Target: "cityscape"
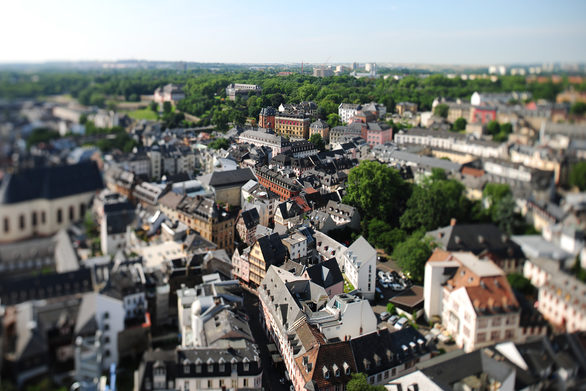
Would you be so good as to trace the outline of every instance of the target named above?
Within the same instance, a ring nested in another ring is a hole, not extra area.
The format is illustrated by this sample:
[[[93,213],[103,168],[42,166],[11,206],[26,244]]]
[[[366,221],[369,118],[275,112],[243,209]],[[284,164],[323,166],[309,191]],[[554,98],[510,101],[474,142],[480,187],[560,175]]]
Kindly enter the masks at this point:
[[[40,25],[12,37],[0,57],[0,391],[125,391],[262,390],[267,391],[586,390],[586,73],[584,3],[572,1],[556,6],[541,0],[530,6],[497,2],[491,6],[424,3],[377,2],[351,28],[332,36],[333,18],[348,18],[353,3],[304,3],[314,14],[283,5],[192,2],[79,4],[67,1],[52,8],[35,0],[0,5],[8,19],[0,31],[5,37],[26,18]],[[439,40],[451,44],[439,51]]]

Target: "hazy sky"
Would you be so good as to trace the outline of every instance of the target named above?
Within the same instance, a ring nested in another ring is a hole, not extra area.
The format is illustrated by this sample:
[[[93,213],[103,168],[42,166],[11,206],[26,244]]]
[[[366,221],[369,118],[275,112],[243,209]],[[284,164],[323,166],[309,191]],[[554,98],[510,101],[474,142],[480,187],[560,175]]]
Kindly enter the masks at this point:
[[[0,62],[29,62],[63,60],[110,60],[133,59],[211,62],[288,63],[297,62],[332,63],[357,61],[476,64],[527,62],[586,62],[586,0],[430,1],[415,0],[359,1],[297,1],[215,0],[204,1],[188,0],[0,0]]]

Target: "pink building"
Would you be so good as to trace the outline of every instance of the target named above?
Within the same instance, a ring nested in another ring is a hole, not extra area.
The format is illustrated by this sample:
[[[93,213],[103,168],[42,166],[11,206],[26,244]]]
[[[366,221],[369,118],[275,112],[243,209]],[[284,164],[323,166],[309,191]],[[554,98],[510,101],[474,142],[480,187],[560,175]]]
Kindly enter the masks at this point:
[[[250,247],[245,248],[241,254],[237,248],[232,257],[232,273],[235,279],[239,279],[247,283],[249,282],[249,271],[250,267],[249,262],[249,257]]]
[[[373,124],[369,124],[369,127],[367,131],[367,138],[366,136],[367,143],[371,146],[378,145],[382,145],[386,143],[392,142],[393,137],[392,128],[388,127],[387,129],[383,128],[376,123],[374,127]]]

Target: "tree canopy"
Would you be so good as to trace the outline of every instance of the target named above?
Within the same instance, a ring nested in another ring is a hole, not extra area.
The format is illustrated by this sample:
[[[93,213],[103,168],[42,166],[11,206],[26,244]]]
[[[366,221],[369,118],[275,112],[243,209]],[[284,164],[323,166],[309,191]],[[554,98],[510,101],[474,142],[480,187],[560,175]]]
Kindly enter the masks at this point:
[[[419,283],[423,282],[424,274],[425,264],[431,255],[432,251],[432,242],[427,238],[422,238],[423,233],[417,233],[412,235],[404,241],[398,244],[392,254],[392,257],[401,268],[402,271],[415,281]]]
[[[368,218],[377,217],[392,225],[397,225],[398,219],[402,212],[406,201],[410,193],[410,188],[401,177],[398,171],[383,164],[373,161],[362,161],[359,165],[351,169],[348,177],[347,188],[347,192],[344,198],[344,202],[357,207],[362,215]]]
[[[227,139],[223,138],[218,138],[214,140],[209,144],[209,146],[210,148],[218,150],[219,149],[228,149],[230,145],[229,141]]]
[[[311,135],[309,139],[310,143],[311,141],[319,151],[324,151],[325,149],[325,142],[321,136],[320,134],[316,133],[312,135]]]
[[[573,165],[571,169],[570,174],[569,181],[570,185],[578,187],[582,191],[586,191],[586,161],[582,161]]]
[[[385,391],[385,387],[381,385],[376,386],[368,383],[366,375],[363,373],[356,373],[352,375],[352,379],[347,383],[346,388],[347,391]]]

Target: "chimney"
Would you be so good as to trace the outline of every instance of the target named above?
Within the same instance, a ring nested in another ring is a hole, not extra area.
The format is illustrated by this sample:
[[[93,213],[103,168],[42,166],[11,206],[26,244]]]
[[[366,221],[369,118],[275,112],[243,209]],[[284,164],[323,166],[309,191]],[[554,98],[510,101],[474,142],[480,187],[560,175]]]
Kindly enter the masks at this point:
[[[450,226],[455,226],[457,222],[456,218],[451,218],[450,222]]]

